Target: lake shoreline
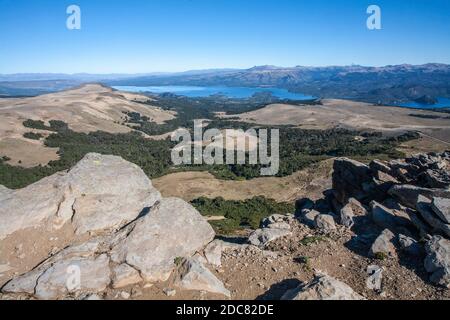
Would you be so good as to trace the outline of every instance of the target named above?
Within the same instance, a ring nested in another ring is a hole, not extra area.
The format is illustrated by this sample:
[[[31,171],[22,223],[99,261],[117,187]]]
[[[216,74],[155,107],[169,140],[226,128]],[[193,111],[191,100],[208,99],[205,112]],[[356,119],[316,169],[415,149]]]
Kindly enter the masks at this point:
[[[221,95],[231,99],[246,99],[250,98],[256,94],[267,93],[271,93],[275,98],[300,101],[317,99],[319,98],[313,96],[295,92],[292,92],[286,89],[274,87],[238,87],[216,86],[199,86],[167,85],[165,86],[113,86],[112,88],[116,90],[137,93],[159,95],[169,93],[190,98],[206,98]],[[412,109],[433,111],[435,109],[445,109],[450,108],[450,99],[441,97],[437,97],[438,103],[431,105],[422,104],[413,101],[396,104],[388,104],[388,106]]]

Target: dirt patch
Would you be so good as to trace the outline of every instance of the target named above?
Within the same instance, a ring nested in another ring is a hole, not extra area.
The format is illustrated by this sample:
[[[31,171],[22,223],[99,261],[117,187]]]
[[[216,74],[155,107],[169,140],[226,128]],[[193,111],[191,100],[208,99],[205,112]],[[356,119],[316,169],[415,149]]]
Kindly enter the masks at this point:
[[[266,125],[295,125],[305,129],[328,129],[336,127],[341,127],[362,130],[378,130],[386,132],[417,131],[421,131],[426,133],[431,136],[450,142],[450,119],[445,117],[443,113],[421,110],[414,110],[405,108],[382,106],[376,106],[366,103],[334,99],[324,99],[322,105],[299,105],[273,104],[261,109],[239,115],[235,115],[221,116],[225,118],[233,118],[237,116],[242,121]],[[411,114],[426,116],[432,116],[437,118],[431,118],[411,116]]]
[[[243,200],[259,196],[264,196],[280,202],[285,202],[294,201],[298,198],[308,196],[309,198],[316,199],[321,197],[323,191],[331,187],[331,175],[333,160],[327,160],[320,163],[312,165],[310,168],[297,172],[292,175],[280,178],[276,177],[266,177],[243,181],[234,181],[220,180],[216,178],[211,174],[206,172],[185,172],[170,174],[152,181],[155,187],[161,192],[164,197],[178,197],[188,201],[195,199],[202,196],[210,198],[222,197],[227,200]]]
[[[428,136],[422,135],[420,139],[409,141],[403,144],[397,149],[403,152],[408,156],[415,154],[421,153],[438,152],[442,152],[450,149],[450,144],[435,138]]]
[[[6,156],[11,159],[7,163],[12,165],[26,167],[34,167],[40,164],[46,164],[50,161],[59,159],[58,153],[58,148],[51,148],[45,147],[41,141],[28,140],[12,138],[7,138],[0,140],[0,156]]]
[[[50,255],[58,252],[75,241],[79,241],[86,240],[85,237],[79,237],[75,236],[74,231],[71,225],[67,224],[60,229],[49,232],[45,227],[39,228],[30,228],[23,230],[17,232],[0,241],[0,265],[8,266],[8,270],[4,272],[0,272],[0,288],[11,278],[22,274],[32,269],[39,264]]]

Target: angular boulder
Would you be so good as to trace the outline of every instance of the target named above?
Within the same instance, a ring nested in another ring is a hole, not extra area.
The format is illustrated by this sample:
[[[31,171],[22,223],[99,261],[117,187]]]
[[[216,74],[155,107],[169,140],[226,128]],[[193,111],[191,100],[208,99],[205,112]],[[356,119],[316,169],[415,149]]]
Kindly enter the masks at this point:
[[[419,242],[412,238],[402,234],[401,233],[398,237],[398,241],[400,245],[402,251],[414,256],[418,256],[422,255],[424,251],[422,246]]]
[[[126,238],[119,242],[112,250],[113,260],[118,263],[126,263],[140,271],[142,277],[148,282],[164,281],[168,279],[175,266],[174,262],[176,258],[191,256],[202,249],[213,240],[215,234],[212,228],[193,206],[180,199],[174,198],[165,198],[152,208],[131,231]]]
[[[382,228],[388,228],[392,230],[396,228],[397,224],[397,220],[395,215],[391,210],[386,207],[375,201],[370,202],[371,212],[371,217],[375,224],[376,224]]]
[[[161,198],[160,193],[152,186],[151,182],[142,170],[136,165],[126,161],[119,157],[89,153],[67,173],[62,172],[43,179],[25,188],[0,194],[0,218],[2,222],[0,226],[0,240],[5,238],[17,231],[29,228],[44,227],[50,231],[58,229],[67,223],[73,223],[76,233],[93,233],[108,232],[120,228],[138,217],[142,210],[151,206]]]
[[[348,201],[347,205],[349,205],[352,209],[353,212],[355,216],[364,216],[368,214],[368,212],[365,206],[362,205],[361,202],[360,202],[354,198],[350,198]]]
[[[367,193],[363,189],[363,185],[372,182],[371,169],[366,165],[357,161],[346,158],[339,158],[334,161],[332,181],[333,179],[333,188],[335,191],[335,195],[338,201],[344,205],[351,196],[359,200],[364,199]]]
[[[25,293],[34,296],[39,299],[63,299],[70,295],[77,297],[83,294],[100,292],[106,289],[110,282],[110,276],[111,274],[109,265],[110,259],[106,254],[96,254],[101,251],[104,239],[97,238],[80,245],[71,246],[61,251],[43,262],[32,270],[10,281],[2,288],[2,292],[9,293]]]
[[[435,232],[445,235],[448,238],[450,238],[450,224],[446,223],[437,216],[432,209],[431,202],[428,198],[419,195],[418,200],[416,207],[418,211],[424,220],[433,228]]]
[[[44,257],[43,262],[27,272],[11,280],[3,286],[2,292],[8,294],[26,294],[39,299],[52,299],[81,298],[90,294],[100,293],[110,286],[117,288],[135,284],[144,280],[148,282],[165,281],[175,268],[175,262],[180,257],[192,257],[214,239],[215,234],[212,228],[196,209],[183,200],[174,198],[161,199],[159,192],[153,188],[150,181],[138,167],[117,157],[89,154],[67,173],[59,173],[44,179],[24,189],[16,191],[0,190],[0,206],[1,210],[10,209],[14,205],[24,204],[25,212],[20,212],[19,208],[15,208],[16,215],[9,217],[2,210],[0,214],[5,218],[5,223],[0,225],[0,231],[6,237],[12,232],[28,227],[37,227],[49,225],[49,230],[68,222],[82,235],[68,239],[75,243]],[[23,221],[19,218],[30,218]]]
[[[303,209],[298,216],[299,221],[308,226],[312,228],[315,226],[315,220],[316,216],[321,215],[319,214],[321,213],[316,210]]]
[[[347,205],[343,207],[340,212],[340,221],[341,225],[343,225],[349,228],[351,228],[354,224],[354,217],[355,215],[351,206]]]
[[[370,248],[369,255],[373,257],[392,257],[395,253],[396,252],[395,247],[393,243],[395,236],[390,230],[386,229],[377,237],[377,238]]]
[[[221,294],[229,297],[231,296],[230,291],[226,289],[221,281],[205,267],[202,263],[195,259],[189,258],[183,260],[177,270],[177,275],[174,284],[180,288],[187,290],[208,291],[206,292]]]
[[[426,181],[426,186],[430,187],[431,188],[448,188],[450,185],[450,174],[445,170],[428,170],[422,174],[423,179]]]
[[[320,214],[316,216],[315,221],[315,227],[321,231],[325,233],[329,233],[336,230],[336,227],[334,219],[332,215],[331,215]]]
[[[23,189],[13,191],[2,194],[0,200],[0,219],[2,222],[0,225],[0,241],[17,231],[40,226],[44,226],[51,230],[56,228],[67,221],[71,217],[59,215],[60,205],[63,201],[64,197],[64,191],[67,186],[65,175],[60,173],[45,178]]]
[[[142,170],[136,165],[126,161],[119,157],[94,154],[88,154],[74,167],[68,172],[67,179],[71,193],[67,196],[73,199],[73,223],[78,235],[86,232],[95,233],[101,231],[109,231],[117,229],[137,218],[144,209],[153,206],[161,197],[160,193],[152,186],[151,182]]]
[[[290,227],[289,223],[292,219],[292,215],[288,215],[274,214],[262,220],[261,225],[262,228],[267,228],[286,229],[290,229]]]
[[[82,292],[95,293],[104,291],[110,283],[109,257],[104,254],[97,257],[82,259],[71,259],[57,262],[45,271],[38,279],[34,294],[38,299],[51,300],[68,296],[73,292],[78,295]]]
[[[398,184],[400,183],[397,179],[386,173],[382,171],[377,171],[374,173],[374,177],[379,181],[382,183],[386,184],[390,184],[392,187],[392,184]]]
[[[427,256],[424,262],[425,268],[431,275],[430,280],[435,283],[441,285],[445,287],[450,288],[450,241],[440,236],[435,236],[429,241],[428,241],[425,247],[427,254]]]
[[[282,300],[364,300],[364,297],[353,291],[353,289],[346,284],[338,280],[327,275],[321,275],[316,277],[313,281],[305,285],[301,285],[295,289],[287,291],[282,298]]]
[[[450,198],[446,198],[434,197],[432,203],[432,208],[435,214],[446,223],[450,225]]]
[[[370,162],[369,166],[372,171],[373,172],[380,171],[390,175],[392,175],[392,168],[386,163],[382,161],[378,160],[374,160]]]
[[[367,277],[366,282],[366,286],[369,290],[373,290],[379,292],[381,291],[382,285],[383,273],[383,269],[377,265],[369,265],[367,268],[368,279]]]
[[[248,245],[243,245],[227,242],[217,239],[207,245],[204,250],[204,254],[206,259],[208,263],[217,267],[220,267],[222,264],[221,260],[223,252],[229,250],[242,248]]]
[[[450,198],[450,191],[441,189],[432,189],[424,188],[412,185],[396,185],[389,189],[389,194],[399,201],[403,205],[410,208],[414,209],[416,208],[416,204],[420,195],[424,196],[430,199],[434,197],[439,197]]]
[[[130,266],[126,264],[122,264],[115,267],[114,267],[113,271],[112,284],[113,288],[122,288],[131,285],[139,283],[143,280],[140,276],[138,271]]]
[[[256,230],[250,235],[248,240],[250,244],[260,247],[263,247],[270,242],[283,237],[288,236],[292,234],[290,230],[285,228],[281,229],[273,228],[265,228],[261,229]]]

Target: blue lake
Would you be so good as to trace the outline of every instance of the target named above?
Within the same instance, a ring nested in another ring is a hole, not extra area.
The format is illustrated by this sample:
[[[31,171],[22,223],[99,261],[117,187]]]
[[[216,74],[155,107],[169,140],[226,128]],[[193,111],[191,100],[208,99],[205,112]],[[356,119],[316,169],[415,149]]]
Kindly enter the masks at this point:
[[[415,102],[402,103],[397,106],[412,108],[419,109],[427,109],[442,108],[446,108],[444,107],[450,108],[450,99],[446,98],[437,98],[438,102],[437,103],[432,105],[422,104]]]
[[[150,93],[155,94],[170,93],[182,96],[193,97],[208,97],[214,95],[220,94],[230,98],[248,98],[257,93],[271,92],[273,96],[281,99],[298,100],[306,100],[315,99],[315,97],[299,93],[294,93],[285,89],[270,87],[265,88],[255,87],[237,87],[215,86],[142,86],[114,86],[113,88],[118,90],[139,93]],[[428,109],[450,107],[450,99],[446,98],[438,98],[438,103],[431,105],[422,104],[415,102],[400,103],[396,106],[419,109]]]
[[[144,87],[134,86],[114,86],[113,88],[118,90],[132,92],[146,92],[155,94],[170,93],[183,96],[192,97],[208,97],[212,95],[220,94],[232,98],[248,98],[257,93],[271,92],[273,96],[281,99],[300,100],[305,100],[314,99],[313,96],[290,92],[288,90],[279,88],[264,88],[242,87],[237,87],[215,86],[210,87],[192,86],[148,86]]]

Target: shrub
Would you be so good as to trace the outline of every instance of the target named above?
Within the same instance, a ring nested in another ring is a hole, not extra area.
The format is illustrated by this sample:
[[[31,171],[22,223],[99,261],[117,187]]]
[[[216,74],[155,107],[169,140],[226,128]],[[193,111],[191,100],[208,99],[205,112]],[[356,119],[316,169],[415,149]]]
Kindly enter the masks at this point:
[[[40,140],[43,136],[42,134],[38,133],[30,132],[28,132],[24,134],[23,137],[29,139],[36,140]]]
[[[325,241],[327,239],[323,236],[309,236],[304,238],[300,241],[300,243],[301,245],[306,246],[313,244],[317,244],[317,243]]]
[[[279,203],[274,200],[260,196],[241,201],[229,200],[225,200],[221,197],[212,199],[201,197],[190,202],[202,215],[209,216],[224,216],[225,220],[211,221],[212,225],[218,233],[228,234],[244,228],[248,228],[257,229],[260,225],[262,219],[274,214],[285,214],[294,212],[294,204],[283,202]]]

